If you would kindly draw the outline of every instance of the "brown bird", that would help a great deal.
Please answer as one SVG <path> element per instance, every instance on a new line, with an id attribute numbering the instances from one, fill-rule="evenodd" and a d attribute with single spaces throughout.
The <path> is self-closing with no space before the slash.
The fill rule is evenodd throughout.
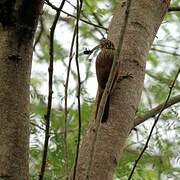
<path id="1" fill-rule="evenodd" d="M 114 57 L 114 53 L 115 49 L 114 45 L 110 40 L 106 39 L 102 39 L 99 46 L 101 50 L 96 59 L 96 72 L 98 84 L 98 92 L 97 105 L 95 113 L 95 118 L 96 118 L 99 106 L 104 90 L 106 86 L 112 65 Z M 108 118 L 109 108 L 109 96 L 108 98 L 105 107 L 103 117 L 101 122 L 106 122 L 107 118 Z"/>

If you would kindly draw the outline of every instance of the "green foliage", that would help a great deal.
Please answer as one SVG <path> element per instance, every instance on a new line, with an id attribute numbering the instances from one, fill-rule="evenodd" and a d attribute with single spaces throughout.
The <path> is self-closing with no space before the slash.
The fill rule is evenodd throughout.
<path id="1" fill-rule="evenodd" d="M 50 140 L 48 153 L 48 157 L 46 171 L 46 178 L 50 180 L 52 176 L 55 179 L 60 179 L 65 176 L 66 176 L 65 171 L 64 148 L 64 112 L 61 110 L 57 110 L 53 109 L 52 112 L 51 119 Z M 42 151 L 43 145 L 42 145 L 44 133 L 45 125 L 44 127 L 45 122 L 43 117 L 45 113 L 46 107 L 39 102 L 34 103 L 30 106 L 32 106 L 31 111 L 32 111 L 31 120 L 32 124 L 31 125 L 32 143 L 31 148 L 30 165 L 30 169 L 31 179 L 37 179 L 39 172 L 41 163 Z M 68 133 L 67 142 L 68 140 L 68 157 L 69 169 L 71 169 L 74 162 L 76 145 L 77 143 L 78 120 L 77 109 L 69 109 L 68 118 L 69 122 Z M 83 103 L 81 107 L 82 117 L 82 134 L 84 134 L 85 129 L 87 126 L 91 108 L 89 104 Z"/>

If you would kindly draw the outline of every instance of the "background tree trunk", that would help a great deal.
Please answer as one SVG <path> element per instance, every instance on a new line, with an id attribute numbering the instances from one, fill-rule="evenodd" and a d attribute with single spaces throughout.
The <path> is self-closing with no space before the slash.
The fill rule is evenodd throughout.
<path id="1" fill-rule="evenodd" d="M 110 97 L 110 108 L 109 117 L 106 123 L 102 123 L 99 130 L 96 145 L 95 152 L 89 179 L 105 180 L 111 180 L 118 161 L 122 154 L 123 148 L 130 132 L 132 127 L 133 127 L 135 114 L 139 103 L 143 87 L 143 83 L 145 71 L 145 64 L 147 55 L 157 31 L 169 6 L 170 0 L 135 0 L 137 1 L 132 1 L 130 9 L 127 27 L 124 36 L 123 46 L 119 58 L 120 62 L 119 71 L 119 80 L 114 91 L 113 92 Z M 92 147 L 95 131 L 96 123 L 92 117 L 88 130 L 81 144 L 79 157 L 76 176 L 76 180 L 82 180 L 86 179 L 86 174 L 90 155 L 90 151 Z M 119 0 L 119 2 L 110 26 L 108 38 L 117 46 L 118 40 L 118 34 L 122 28 L 126 11 L 126 1 Z M 128 77 L 127 74 L 131 74 L 132 77 Z"/>
<path id="2" fill-rule="evenodd" d="M 32 47 L 33 39 L 39 15 L 43 6 L 42 0 L 33 1 L 33 0 L 25 1 L 27 0 L 13 1 L 7 0 L 0 2 L 0 49 L 0 177 L 4 179 L 15 180 L 27 180 L 28 176 L 29 136 L 29 94 L 30 76 L 32 56 Z"/>

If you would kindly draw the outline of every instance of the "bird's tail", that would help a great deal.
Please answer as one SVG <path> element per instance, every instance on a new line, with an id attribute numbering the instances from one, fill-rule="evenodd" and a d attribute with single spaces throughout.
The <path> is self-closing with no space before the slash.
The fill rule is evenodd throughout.
<path id="1" fill-rule="evenodd" d="M 109 113 L 109 102 L 110 100 L 109 95 L 105 106 L 105 107 L 103 115 L 101 122 L 103 123 L 107 121 Z"/>
<path id="2" fill-rule="evenodd" d="M 109 113 L 109 103 L 110 99 L 109 96 L 108 97 L 105 107 L 103 115 L 101 122 L 103 123 L 107 121 Z M 99 92 L 97 100 L 97 104 L 95 114 L 95 119 L 96 119 L 99 107 L 100 103 L 103 93 L 104 92 Z"/>

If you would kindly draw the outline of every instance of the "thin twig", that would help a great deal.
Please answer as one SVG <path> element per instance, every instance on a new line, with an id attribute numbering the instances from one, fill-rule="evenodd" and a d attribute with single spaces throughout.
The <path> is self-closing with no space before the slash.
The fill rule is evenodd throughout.
<path id="1" fill-rule="evenodd" d="M 107 84 L 102 96 L 98 110 L 96 121 L 97 122 L 93 138 L 92 143 L 92 147 L 90 151 L 90 158 L 88 163 L 86 179 L 89 180 L 90 178 L 90 174 L 92 163 L 93 161 L 96 144 L 98 134 L 100 127 L 101 122 L 103 115 L 103 114 L 107 99 L 111 90 L 114 79 L 115 81 L 115 77 L 118 67 L 118 60 L 121 53 L 123 43 L 124 35 L 126 30 L 129 14 L 129 12 L 131 4 L 131 0 L 127 0 L 129 1 L 126 1 L 126 8 L 125 13 L 124 22 L 118 37 L 119 42 L 118 45 L 117 49 L 115 52 L 114 58 Z"/>
<path id="2" fill-rule="evenodd" d="M 180 11 L 180 6 L 176 6 L 178 7 L 169 7 L 168 12 Z"/>
<path id="3" fill-rule="evenodd" d="M 162 107 L 157 117 L 156 117 L 153 125 L 150 132 L 144 147 L 139 156 L 135 162 L 135 163 L 128 179 L 129 180 L 131 179 L 133 175 L 137 165 L 144 153 L 147 148 L 153 132 L 154 128 L 155 128 L 158 121 L 162 113 L 166 107 L 172 92 L 174 86 L 180 72 L 180 67 L 177 72 L 177 74 L 176 74 L 171 86 L 169 87 L 170 89 L 167 97 L 165 102 Z"/>
<path id="4" fill-rule="evenodd" d="M 95 19 L 98 24 L 98 25 L 103 26 L 103 25 L 100 20 L 97 14 L 98 13 L 96 13 L 91 9 L 93 9 L 89 3 L 87 2 L 89 1 L 85 1 L 85 3 L 89 8 L 91 10 L 92 14 L 93 15 Z"/>
<path id="5" fill-rule="evenodd" d="M 178 47 L 175 47 L 170 45 L 166 45 L 158 43 L 159 44 L 155 43 L 157 44 L 153 44 L 153 47 L 158 47 L 156 46 L 166 48 L 171 48 L 175 50 L 176 49 L 177 51 Z"/>
<path id="6" fill-rule="evenodd" d="M 154 108 L 153 108 L 149 111 L 145 113 L 145 114 L 141 116 L 137 116 L 134 121 L 134 125 L 133 129 L 134 128 L 137 126 L 150 118 L 154 117 L 155 116 L 159 113 L 163 106 L 165 102 L 160 104 L 159 105 Z M 180 95 L 176 95 L 178 96 L 175 96 L 169 99 L 165 107 L 165 109 L 169 108 L 169 107 L 178 103 L 180 103 Z"/>
<path id="7" fill-rule="evenodd" d="M 85 23 L 95 27 L 98 28 L 100 28 L 106 31 L 108 31 L 108 28 L 98 25 L 93 23 L 80 18 L 79 19 L 79 20 Z M 52 9 L 56 10 L 59 9 L 48 0 L 45 0 L 46 4 L 52 8 Z M 76 16 L 73 15 L 63 10 L 62 9 L 62 13 L 66 14 L 68 16 L 72 17 L 76 19 Z"/>
<path id="8" fill-rule="evenodd" d="M 35 51 L 36 46 L 40 41 L 42 35 L 44 31 L 44 28 L 43 19 L 44 18 L 40 17 L 40 30 L 38 35 L 34 43 L 33 47 L 33 51 Z"/>
<path id="9" fill-rule="evenodd" d="M 31 121 L 30 122 L 31 125 L 36 127 L 45 132 L 45 129 L 40 126 L 37 124 Z"/>
<path id="10" fill-rule="evenodd" d="M 103 25 L 100 21 L 97 15 L 97 13 L 96 15 L 93 11 L 92 14 L 94 17 L 96 21 L 99 26 L 103 27 Z M 88 17 L 83 11 L 81 11 L 81 15 L 88 20 L 89 23 L 94 24 L 92 22 Z M 104 37 L 104 33 L 102 32 L 101 31 L 99 28 L 95 27 L 95 31 L 96 30 L 100 33 L 102 37 Z M 75 6 L 70 2 L 67 0 L 66 1 L 75 9 L 77 9 L 76 6 Z M 91 9 L 92 9 L 88 3 L 86 2 L 88 1 L 84 1 L 87 6 Z"/>
<path id="11" fill-rule="evenodd" d="M 50 59 L 48 71 L 49 72 L 49 76 L 48 89 L 49 89 L 48 96 L 48 102 L 47 111 L 44 117 L 46 124 L 45 138 L 44 142 L 43 155 L 41 167 L 41 171 L 39 175 L 39 180 L 43 180 L 44 175 L 45 171 L 47 155 L 48 150 L 48 146 L 50 134 L 49 135 L 50 125 L 50 119 L 52 103 L 52 96 L 53 92 L 52 88 L 53 82 L 53 72 L 54 54 L 54 36 L 55 30 L 60 14 L 65 2 L 65 0 L 63 0 L 61 3 L 59 8 L 58 9 L 52 25 L 50 29 L 50 47 L 49 51 Z"/>
<path id="12" fill-rule="evenodd" d="M 65 106 L 64 110 L 65 118 L 65 124 L 64 139 L 64 146 L 65 162 L 65 169 L 67 175 L 68 172 L 68 149 L 67 140 L 68 124 L 68 109 L 67 107 L 68 93 L 69 77 L 71 68 L 71 64 L 74 54 L 73 55 L 73 50 L 74 42 L 76 34 L 76 31 L 74 30 L 71 46 L 70 50 L 69 59 L 69 65 L 68 63 L 67 73 L 65 85 L 65 103 L 64 107 Z"/>
<path id="13" fill-rule="evenodd" d="M 100 28 L 106 31 L 108 31 L 108 28 L 104 27 L 105 26 L 101 26 L 97 24 L 95 24 L 93 23 L 80 18 L 79 20 L 85 23 L 95 27 Z M 75 18 L 77 17 L 73 15 L 66 12 L 67 11 L 62 11 L 63 13 L 71 17 Z"/>
<path id="14" fill-rule="evenodd" d="M 85 76 L 83 80 L 81 80 L 81 84 L 83 84 L 87 81 L 89 77 L 91 72 L 90 73 L 91 63 L 88 63 L 87 67 L 86 68 Z"/>
<path id="15" fill-rule="evenodd" d="M 75 180 L 76 176 L 76 170 L 78 161 L 79 151 L 81 136 L 81 110 L 80 95 L 81 85 L 80 74 L 78 58 L 79 48 L 79 21 L 81 9 L 83 4 L 83 0 L 80 0 L 80 3 L 79 0 L 77 0 L 77 12 L 76 29 L 76 59 L 75 57 L 76 61 L 77 72 L 78 82 L 77 94 L 78 106 L 78 138 L 76 150 L 76 155 L 74 168 L 73 175 L 73 180 Z"/>
<path id="16" fill-rule="evenodd" d="M 76 34 L 76 26 L 75 26 L 72 39 L 69 55 L 69 61 L 67 71 L 65 86 L 65 103 L 64 107 L 65 106 L 64 110 L 65 118 L 65 124 L 64 139 L 64 145 L 65 159 L 66 175 L 68 172 L 68 151 L 67 140 L 68 124 L 68 107 L 67 109 L 68 91 L 69 79 L 71 68 L 71 63 L 74 55 L 73 50 Z"/>
<path id="17" fill-rule="evenodd" d="M 178 56 L 179 58 L 180 54 L 174 52 L 170 52 L 168 51 L 162 50 L 155 48 L 151 48 L 152 51 L 156 51 L 162 53 L 168 54 L 174 56 Z"/>
<path id="18" fill-rule="evenodd" d="M 162 78 L 161 75 L 162 74 L 156 74 L 149 72 L 151 71 L 146 71 L 146 75 L 147 75 L 151 78 L 162 83 L 168 85 L 172 83 L 170 82 L 172 82 L 170 78 L 167 78 L 163 76 Z M 180 90 L 180 84 L 177 83 L 174 87 L 175 88 L 178 90 Z"/>
<path id="19" fill-rule="evenodd" d="M 66 2 L 74 8 L 76 8 L 76 6 L 72 4 L 69 0 L 66 0 Z"/>
<path id="20" fill-rule="evenodd" d="M 99 32 L 99 33 L 102 37 L 103 39 L 104 37 L 104 32 L 101 31 L 101 28 L 98 28 L 100 27 L 104 27 L 102 24 L 102 22 L 101 24 L 99 20 L 98 22 L 98 18 L 96 19 L 95 17 L 95 19 L 97 23 L 96 25 L 100 26 L 98 27 L 97 26 L 94 26 L 94 29 Z M 87 16 L 88 15 L 84 14 L 83 10 L 81 13 L 83 16 L 84 17 L 88 20 L 89 23 L 94 24 Z M 91 13 L 95 16 L 95 14 L 97 18 L 97 15 L 95 13 Z M 106 34 L 108 30 L 109 29 L 106 29 Z M 104 28 L 104 30 L 105 30 L 105 29 Z"/>
<path id="21" fill-rule="evenodd" d="M 67 65 L 65 61 L 62 61 L 63 64 L 68 71 L 69 65 L 70 60 L 72 60 L 75 54 L 76 53 L 73 53 L 71 59 L 69 55 L 69 61 Z M 75 71 L 76 70 L 70 69 L 70 73 L 76 81 L 77 78 L 77 75 Z M 66 75 L 66 77 L 67 77 L 67 76 Z"/>
<path id="22" fill-rule="evenodd" d="M 58 7 L 57 7 L 50 2 L 49 0 L 45 0 L 45 3 L 53 9 L 53 10 L 58 11 Z"/>

